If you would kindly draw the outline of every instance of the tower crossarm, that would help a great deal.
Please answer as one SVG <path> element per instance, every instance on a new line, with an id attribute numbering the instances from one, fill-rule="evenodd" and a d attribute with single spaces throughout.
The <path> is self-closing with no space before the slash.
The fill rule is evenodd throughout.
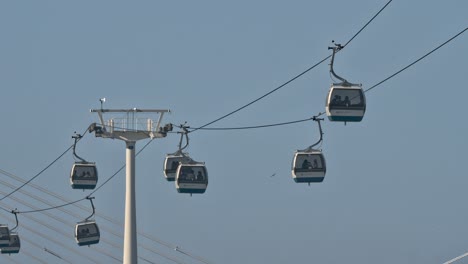
<path id="1" fill-rule="evenodd" d="M 161 126 L 162 119 L 165 113 L 170 113 L 170 110 L 162 109 L 143 109 L 133 108 L 131 109 L 91 109 L 90 112 L 98 114 L 100 125 L 100 129 L 95 131 L 95 135 L 98 137 L 110 138 L 115 139 L 120 139 L 126 141 L 135 141 L 146 138 L 158 138 L 165 137 L 168 133 Z M 151 115 L 158 115 L 156 119 L 145 117 Z M 111 117 L 106 120 L 104 119 L 104 115 Z"/>

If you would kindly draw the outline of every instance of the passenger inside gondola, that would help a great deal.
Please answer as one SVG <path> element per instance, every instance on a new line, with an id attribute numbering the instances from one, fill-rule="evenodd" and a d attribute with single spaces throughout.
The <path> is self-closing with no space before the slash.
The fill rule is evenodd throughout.
<path id="1" fill-rule="evenodd" d="M 204 179 L 203 175 L 202 175 L 201 171 L 198 171 L 196 178 L 197 181 L 203 181 Z"/>
<path id="2" fill-rule="evenodd" d="M 337 95 L 336 94 L 332 100 L 330 105 L 333 106 L 339 106 L 341 103 L 341 96 Z"/>
<path id="3" fill-rule="evenodd" d="M 177 163 L 179 162 L 173 161 L 172 160 L 171 166 L 171 170 L 174 170 L 174 172 L 177 168 L 179 164 Z"/>
<path id="4" fill-rule="evenodd" d="M 318 159 L 314 159 L 314 160 L 312 168 L 315 168 L 313 169 L 318 168 L 319 168 L 319 166 L 317 160 Z"/>
<path id="5" fill-rule="evenodd" d="M 360 90 L 353 89 L 336 89 L 333 93 L 333 97 L 330 103 L 330 106 L 347 107 L 359 107 L 363 106 L 363 102 L 362 95 Z M 344 98 L 343 100 L 341 99 Z"/>
<path id="6" fill-rule="evenodd" d="M 12 239 L 10 246 L 11 247 L 18 247 L 19 245 L 19 240 L 17 236 L 13 236 Z"/>
<path id="7" fill-rule="evenodd" d="M 300 171 L 304 172 L 305 171 L 312 171 L 317 169 L 319 170 L 323 169 L 323 167 L 321 159 L 316 156 L 318 155 L 308 155 L 308 156 L 309 159 L 306 158 L 300 164 L 300 158 L 296 164 L 295 171 L 297 170 Z M 308 160 L 311 159 L 313 159 L 312 163 Z"/>
<path id="8" fill-rule="evenodd" d="M 7 228 L 0 228 L 0 240 L 5 240 L 9 238 L 9 233 Z"/>
<path id="9" fill-rule="evenodd" d="M 302 169 L 310 169 L 311 167 L 311 163 L 306 159 L 305 159 L 302 164 Z"/>
<path id="10" fill-rule="evenodd" d="M 343 101 L 343 105 L 347 107 L 351 106 L 351 101 L 350 101 L 348 96 L 345 96 L 345 100 Z"/>
<path id="11" fill-rule="evenodd" d="M 91 179 L 96 178 L 96 176 L 94 172 L 94 168 L 92 167 L 88 167 L 86 168 L 78 168 L 74 170 L 74 172 L 73 177 L 78 179 L 91 178 Z"/>

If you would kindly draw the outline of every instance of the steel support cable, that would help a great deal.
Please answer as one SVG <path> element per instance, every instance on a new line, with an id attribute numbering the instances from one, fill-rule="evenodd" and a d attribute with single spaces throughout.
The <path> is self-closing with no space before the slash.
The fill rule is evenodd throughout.
<path id="1" fill-rule="evenodd" d="M 57 205 L 59 206 L 54 206 L 46 208 L 39 209 L 35 210 L 19 211 L 17 212 L 23 214 L 34 213 L 47 211 L 55 209 L 57 209 L 71 205 L 77 203 L 81 201 L 86 200 L 86 197 L 78 200 L 76 200 L 65 204 Z"/>
<path id="2" fill-rule="evenodd" d="M 65 245 L 64 244 L 64 243 L 52 237 L 47 235 L 42 232 L 35 230 L 35 229 L 23 224 L 22 223 L 22 228 L 23 228 L 39 236 L 40 237 L 44 238 L 61 247 L 79 256 L 83 256 L 83 257 L 88 259 L 95 263 L 101 263 L 101 262 L 87 255 L 85 255 L 81 253 L 76 250 Z M 3 202 L 0 202 L 0 204 L 3 204 Z"/>
<path id="3" fill-rule="evenodd" d="M 67 238 L 69 238 L 70 234 L 61 230 L 57 227 L 44 222 L 30 215 L 25 216 L 31 220 L 49 229 L 58 233 Z M 110 253 L 106 252 L 106 251 L 96 247 L 93 247 L 92 249 L 107 256 L 116 260 L 121 263 L 121 260 L 117 258 Z M 13 199 L 18 202 L 32 208 L 34 207 L 27 203 L 16 197 L 12 197 L 11 199 Z M 58 221 L 57 218 L 53 217 L 54 219 Z M 0 191 L 1 194 L 5 193 Z"/>
<path id="4" fill-rule="evenodd" d="M 37 243 L 30 240 L 26 237 L 21 236 L 20 239 L 22 246 L 21 244 L 20 254 L 23 254 L 31 258 L 32 258 L 41 263 L 48 264 L 47 262 L 39 258 L 38 257 L 28 253 L 29 252 L 25 251 L 25 248 L 23 243 L 24 241 L 31 244 L 36 247 L 42 250 L 42 246 Z"/>
<path id="5" fill-rule="evenodd" d="M 185 264 L 185 263 L 180 261 L 175 258 L 169 256 L 161 253 L 161 252 L 150 248 L 145 246 L 142 246 L 142 248 L 143 248 L 154 253 L 163 257 L 166 259 L 178 264 Z"/>
<path id="6" fill-rule="evenodd" d="M 22 254 L 24 254 L 33 259 L 39 262 L 40 263 L 45 264 L 49 264 L 49 263 L 40 259 L 36 256 L 32 254 L 26 252 L 22 252 Z M 68 263 L 70 263 L 69 261 Z"/>
<path id="7" fill-rule="evenodd" d="M 29 180 L 25 182 L 25 183 L 17 188 L 0 199 L 0 201 L 1 201 L 13 194 L 28 184 L 39 176 L 56 162 L 66 154 L 69 150 L 73 148 L 73 145 L 72 145 L 69 147 L 52 162 L 49 164 L 43 169 Z"/>
<path id="8" fill-rule="evenodd" d="M 466 253 L 465 253 L 450 260 L 443 263 L 444 264 L 450 264 L 455 262 L 459 260 L 468 256 L 468 252 Z"/>
<path id="9" fill-rule="evenodd" d="M 77 203 L 86 199 L 86 197 L 79 200 L 74 201 L 70 202 L 65 202 L 67 203 L 57 206 L 52 206 L 48 208 L 40 209 L 25 211 L 20 211 L 17 213 L 24 213 L 22 214 L 28 213 L 43 212 L 48 210 L 57 209 L 62 209 L 62 207 L 73 204 L 79 207 L 76 203 Z M 1 173 L 7 176 L 12 177 L 19 181 L 22 181 L 22 179 L 12 174 L 0 169 L 0 173 Z M 170 260 L 174 261 L 179 264 L 178 260 L 172 258 L 160 252 L 152 251 L 152 252 Z M 137 232 L 141 235 L 157 243 L 167 246 L 167 243 L 164 243 L 159 240 L 156 241 L 150 237 L 143 233 Z M 124 164 L 119 170 L 102 184 L 97 188 L 101 187 L 109 181 L 123 169 L 125 166 Z M 67 200 L 66 199 L 49 191 L 47 193 L 63 201 Z M 136 155 L 140 154 L 151 142 L 153 140 L 150 140 Z M 107 220 L 116 224 L 110 217 L 103 217 Z M 34 199 L 41 200 L 45 203 L 43 200 L 38 197 L 34 197 Z M 143 248 L 148 250 L 150 248 L 139 245 Z M 110 231 L 115 235 L 121 237 L 121 235 L 115 234 L 117 233 Z M 44 189 L 42 187 L 36 186 L 32 186 L 37 188 Z M 11 212 L 1 207 L 0 208 L 8 212 Z M 87 196 L 91 196 L 97 189 L 92 193 Z M 96 215 L 101 217 L 101 214 L 96 214 Z M 80 209 L 87 210 L 82 208 Z"/>
<path id="10" fill-rule="evenodd" d="M 201 129 L 202 130 L 240 130 L 251 129 L 264 128 L 271 127 L 280 126 L 298 123 L 309 121 L 313 119 L 314 118 L 307 118 L 305 119 L 304 119 L 293 121 L 279 123 L 264 125 L 251 126 L 241 127 L 236 127 L 216 128 L 202 128 L 204 127 L 197 128 L 193 128 L 193 131 Z"/>
<path id="11" fill-rule="evenodd" d="M 52 203 L 36 195 L 32 194 L 28 192 L 23 189 L 23 190 L 18 191 L 21 193 L 33 199 L 41 202 L 51 207 L 53 207 Z M 76 214 L 78 213 L 59 207 L 61 208 L 56 208 L 59 210 L 75 218 L 80 219 L 82 218 L 82 215 Z M 0 184 L 2 184 L 8 187 L 13 188 L 14 188 L 14 186 L 4 181 L 0 180 Z M 83 206 L 81 207 L 80 207 L 83 211 L 88 212 L 90 208 L 86 208 Z M 114 235 L 122 237 L 122 236 L 110 231 Z M 45 213 L 45 211 L 38 211 L 41 213 Z M 107 231 L 107 228 L 103 227 L 104 228 L 102 229 Z M 7 212 L 9 210 L 3 209 Z M 10 199 L 12 199 L 11 196 Z"/>
<path id="12" fill-rule="evenodd" d="M 148 247 L 144 246 L 142 243 L 138 243 L 138 246 L 142 248 L 150 251 L 160 256 L 178 263 L 177 261 L 163 253 L 156 251 L 152 250 Z M 24 190 L 20 190 L 20 194 L 21 193 L 50 206 L 51 204 L 47 201 L 40 197 L 29 193 Z M 70 225 L 70 222 L 67 221 L 62 218 L 53 215 L 47 212 L 41 211 L 40 212 L 53 219 L 66 225 Z M 36 207 L 16 197 L 9 197 L 12 199 L 23 205 L 25 205 L 35 211 Z M 122 249 L 122 246 L 108 240 L 102 237 L 100 241 L 101 241 L 112 246 L 113 247 L 118 249 Z M 99 228 L 110 233 L 119 238 L 123 238 L 123 235 L 118 233 L 111 230 L 105 226 L 103 226 Z M 83 217 L 82 216 L 62 208 L 58 208 L 63 212 L 72 216 L 79 219 Z M 0 184 L 2 184 L 10 188 L 14 188 L 14 186 L 4 181 L 0 180 Z M 73 225 L 76 223 L 71 223 Z"/>
<path id="13" fill-rule="evenodd" d="M 333 55 L 328 56 L 294 77 L 264 95 L 231 112 L 200 127 L 189 132 L 193 132 L 206 127 L 227 117 L 242 110 L 243 109 L 253 104 L 275 92 L 289 84 L 313 69 L 331 57 Z M 389 0 L 363 27 L 343 46 L 343 48 L 347 45 L 353 40 L 372 22 L 393 0 Z"/>
<path id="14" fill-rule="evenodd" d="M 206 127 L 227 117 L 238 112 L 251 105 L 257 102 L 271 94 L 284 87 L 290 83 L 294 81 L 305 74 L 319 65 L 332 56 L 330 55 L 328 56 L 299 74 L 295 76 L 291 79 L 282 84 L 276 88 L 260 97 L 241 107 L 225 115 L 206 124 L 202 126 L 191 131 L 189 132 L 193 132 Z"/>
<path id="15" fill-rule="evenodd" d="M 43 245 L 41 245 L 28 238 L 24 236 L 20 236 L 21 243 L 21 247 L 20 252 L 19 254 L 23 254 L 28 256 L 29 257 L 34 258 L 36 261 L 47 264 L 49 263 L 45 261 L 41 259 L 40 259 L 35 256 L 31 254 L 26 251 L 27 247 L 24 246 L 23 242 L 26 242 L 39 249 L 43 251 L 44 249 Z M 63 261 L 64 259 L 64 262 L 71 263 L 71 262 L 67 260 L 62 258 Z"/>
<path id="16" fill-rule="evenodd" d="M 46 211 L 43 211 L 39 213 L 41 213 L 53 219 L 66 225 L 75 225 L 75 223 L 73 222 L 67 221 L 62 218 L 55 216 L 50 213 Z M 38 208 L 37 207 L 17 197 L 11 197 L 9 198 L 13 200 L 34 210 Z M 122 249 L 122 246 L 120 246 L 103 238 L 102 237 L 100 241 L 102 241 L 110 245 L 113 247 L 118 249 Z M 28 194 L 27 194 L 23 192 L 23 194 L 27 195 L 32 198 L 40 201 L 47 204 L 47 202 L 44 202 L 44 200 L 34 195 Z M 0 179 L 0 183 L 11 188 L 13 188 L 13 186 L 1 180 Z M 78 216 L 75 218 L 82 219 L 82 217 Z M 0 191 L 0 193 L 4 193 L 2 192 Z M 25 190 L 20 190 L 23 191 Z"/>
<path id="17" fill-rule="evenodd" d="M 60 159 L 69 151 L 72 149 L 75 144 L 74 144 L 69 147 L 53 161 L 49 164 L 43 169 L 38 173 L 30 179 L 17 188 L 0 199 L 0 201 L 1 201 L 13 194 L 31 182 L 39 176 Z M 83 134 L 83 136 L 87 133 L 87 129 Z"/>
<path id="18" fill-rule="evenodd" d="M 21 263 L 16 260 L 11 256 L 6 256 L 9 260 L 10 261 L 13 263 Z"/>
<path id="19" fill-rule="evenodd" d="M 86 199 L 88 198 L 85 198 L 92 195 L 107 183 L 113 178 L 122 170 L 126 167 L 125 166 L 124 164 L 119 170 L 110 177 L 98 187 L 88 195 L 86 197 L 73 201 L 63 204 L 47 208 L 40 209 L 36 210 L 25 211 L 21 211 L 17 212 L 22 214 L 39 212 L 44 211 L 51 210 L 63 207 L 77 203 Z M 23 187 L 28 183 L 31 181 L 26 181 L 28 182 L 19 187 L 13 192 L 5 196 L 4 198 L 0 199 L 0 201 L 5 198 L 9 196 Z M 151 139 L 136 155 L 136 156 L 148 146 L 152 141 Z M 68 150 L 72 148 L 71 146 Z M 1 208 L 4 210 L 6 209 Z"/>
<path id="20" fill-rule="evenodd" d="M 71 262 L 65 259 L 56 253 L 50 250 L 45 247 L 44 246 L 44 251 L 55 257 L 60 259 L 68 263 L 72 264 Z"/>
<path id="21" fill-rule="evenodd" d="M 468 28 L 468 27 L 466 28 L 455 35 L 451 38 L 432 50 L 413 62 L 408 65 L 400 70 L 381 81 L 367 89 L 363 92 L 367 92 L 371 90 L 385 82 L 390 79 L 409 68 L 431 54 L 447 44 L 465 32 Z"/>
<path id="22" fill-rule="evenodd" d="M 176 251 L 181 253 L 192 258 L 197 259 L 197 260 L 206 264 L 210 264 L 207 260 L 197 256 L 194 256 L 194 255 L 182 250 L 178 247 L 175 248 Z"/>
<path id="23" fill-rule="evenodd" d="M 151 261 L 145 258 L 141 257 L 142 260 L 148 263 L 154 264 L 158 264 L 156 263 Z"/>
<path id="24" fill-rule="evenodd" d="M 354 35 L 351 39 L 342 46 L 342 48 L 346 47 L 349 43 L 363 31 L 376 17 L 394 0 L 389 0 L 372 18 Z"/>
<path id="25" fill-rule="evenodd" d="M 144 233 L 138 230 L 138 234 L 153 242 L 164 246 L 172 250 L 175 248 L 175 245 L 163 241 L 153 236 Z M 56 198 L 67 204 L 71 203 L 62 196 L 54 193 L 36 184 L 30 184 L 29 186 Z M 120 228 L 124 224 L 112 218 L 101 213 L 96 213 L 96 216 L 102 218 L 119 227 Z M 24 182 L 25 180 L 15 175 L 0 169 L 0 173 L 11 178 L 20 182 Z M 58 209 L 74 217 L 79 218 L 80 216 L 75 213 L 61 207 L 56 209 Z M 89 208 L 84 206 L 77 203 L 72 204 L 86 212 L 89 212 Z M 116 236 L 122 238 L 122 235 L 112 231 L 104 226 L 103 225 L 103 230 L 107 231 Z M 45 200 L 41 198 L 34 195 L 32 198 L 41 201 L 46 204 L 50 204 L 43 201 Z M 2 209 L 10 213 L 12 211 L 0 207 Z M 161 257 L 167 257 L 164 255 L 159 254 Z M 139 242 L 138 246 L 140 246 L 143 248 Z M 87 198 L 81 199 L 83 200 Z M 159 253 L 153 252 L 157 254 Z"/>

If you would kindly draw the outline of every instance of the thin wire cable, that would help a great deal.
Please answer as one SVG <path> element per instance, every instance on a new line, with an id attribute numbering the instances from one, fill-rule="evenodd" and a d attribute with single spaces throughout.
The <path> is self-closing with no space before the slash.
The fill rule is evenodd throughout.
<path id="1" fill-rule="evenodd" d="M 19 211 L 16 213 L 24 214 L 40 212 L 42 212 L 46 211 L 60 208 L 68 206 L 79 202 L 87 199 L 86 197 L 75 201 L 74 201 L 64 204 L 56 206 L 45 208 L 35 210 L 23 211 Z"/>
<path id="2" fill-rule="evenodd" d="M 151 248 L 147 247 L 141 243 L 138 243 L 138 246 L 142 248 L 174 262 L 182 264 L 178 260 L 171 257 L 159 251 L 153 250 Z M 40 197 L 36 195 L 29 193 L 23 189 L 19 191 L 19 192 L 35 200 L 43 203 L 47 205 L 51 206 L 51 203 Z M 41 213 L 66 225 L 70 224 L 62 218 L 54 216 L 52 214 L 41 211 Z M 36 207 L 16 197 L 9 197 L 19 203 L 33 209 L 36 209 Z M 68 210 L 62 208 L 58 208 L 63 212 L 75 218 L 80 219 L 82 216 Z M 123 235 L 118 233 L 114 232 L 105 226 L 102 226 L 101 229 L 108 232 L 113 235 L 119 238 L 123 238 Z M 102 242 L 106 243 L 110 245 L 115 248 L 122 249 L 122 246 L 116 244 L 106 239 L 101 238 Z M 14 189 L 14 186 L 11 184 L 0 179 L 0 184 L 7 187 Z M 88 209 L 83 207 L 82 210 Z M 5 211 L 11 212 L 5 209 Z M 1 190 L 0 194 L 3 193 Z"/>
<path id="3" fill-rule="evenodd" d="M 34 228 L 28 226 L 23 223 L 21 227 L 37 235 L 42 238 L 44 238 L 57 245 L 77 255 L 77 256 L 81 256 L 95 263 L 102 263 L 100 262 L 94 258 L 90 257 L 91 256 L 81 254 L 81 253 L 74 249 L 65 245 L 64 243 L 59 241 L 59 240 L 52 237 L 44 233 L 39 231 Z M 1 205 L 4 202 L 0 202 Z M 26 217 L 30 218 L 30 215 Z"/>
<path id="4" fill-rule="evenodd" d="M 22 214 L 39 212 L 56 209 L 59 208 L 74 204 L 84 200 L 88 198 L 85 198 L 92 195 L 106 184 L 118 174 L 127 165 L 124 165 L 119 169 L 110 177 L 98 187 L 85 197 L 74 201 L 52 207 L 35 210 L 24 211 L 20 211 L 17 213 L 22 213 Z M 5 198 L 9 196 L 23 187 L 28 183 L 31 181 L 28 181 L 16 189 L 15 191 L 4 197 Z M 153 139 L 152 139 L 135 155 L 137 156 L 151 143 Z M 6 210 L 5 209 L 0 207 L 0 209 Z M 1 198 L 0 201 L 2 200 Z"/>
<path id="5" fill-rule="evenodd" d="M 68 233 L 64 231 L 59 229 L 55 226 L 48 223 L 44 223 L 44 222 L 30 215 L 26 216 L 26 217 L 35 222 L 55 232 L 60 234 L 66 238 L 70 238 Z M 119 262 L 121 262 L 121 260 L 114 256 L 110 253 L 100 248 L 94 247 L 92 249 L 107 256 L 114 259 Z M 24 204 L 29 207 L 34 208 L 34 207 L 27 203 L 15 197 L 14 199 L 18 202 Z M 58 221 L 55 217 L 54 219 Z M 0 193 L 2 193 L 1 190 Z"/>
<path id="6" fill-rule="evenodd" d="M 161 240 L 155 237 L 140 231 L 138 231 L 138 234 L 149 240 L 153 242 L 164 246 L 172 250 L 175 248 L 175 245 L 169 243 Z M 48 190 L 36 184 L 32 183 L 29 186 L 41 192 L 49 195 L 60 200 L 65 203 L 69 203 L 69 201 L 63 197 Z M 104 219 L 115 225 L 119 228 L 123 227 L 123 223 L 101 213 L 96 213 L 96 216 Z M 157 252 L 146 247 L 139 243 L 138 245 L 144 249 L 152 252 L 177 263 L 178 259 L 173 259 L 169 256 L 158 251 Z M 30 194 L 24 190 L 20 190 L 20 193 L 24 194 L 34 199 L 44 203 L 52 207 L 51 203 L 35 195 Z M 10 178 L 23 183 L 25 180 L 2 169 L 0 169 L 0 173 Z M 61 211 L 76 218 L 80 218 L 80 216 L 74 212 L 67 210 L 63 208 L 56 208 Z M 117 237 L 122 238 L 123 234 L 119 234 L 103 226 L 102 229 L 109 232 Z M 89 212 L 89 208 L 79 204 L 75 203 L 73 205 L 86 212 Z M 0 207 L 2 209 L 9 213 L 12 211 Z M 3 181 L 0 181 L 1 184 L 4 184 Z"/>
<path id="7" fill-rule="evenodd" d="M 73 263 L 65 259 L 56 253 L 50 250 L 45 247 L 44 246 L 43 250 L 48 253 L 55 257 L 64 261 L 71 264 Z"/>
<path id="8" fill-rule="evenodd" d="M 74 223 L 71 223 L 60 217 L 52 215 L 51 213 L 42 211 L 41 213 L 48 217 L 57 221 L 65 225 L 74 225 Z M 22 199 L 20 199 L 17 197 L 11 197 L 13 200 L 34 210 L 35 209 L 37 209 L 37 207 L 27 202 Z M 100 243 L 101 241 L 108 244 L 113 247 L 118 249 L 122 249 L 122 246 L 116 244 L 104 238 L 100 238 Z M 0 183 L 4 184 L 3 180 L 2 182 L 1 180 Z M 11 189 L 11 185 L 7 187 L 10 187 Z M 3 193 L 1 190 L 0 193 Z"/>
<path id="9" fill-rule="evenodd" d="M 33 177 L 29 180 L 25 182 L 25 183 L 14 190 L 0 199 L 0 201 L 1 201 L 13 194 L 28 184 L 39 176 L 50 167 L 67 153 L 71 148 L 72 150 L 73 145 L 72 145 L 66 149 L 63 153 L 52 162 L 43 169 Z"/>
<path id="10" fill-rule="evenodd" d="M 468 27 L 467 27 L 448 40 L 443 43 L 415 61 L 411 63 L 405 67 L 393 74 L 376 84 L 365 90 L 364 92 L 368 92 L 369 91 L 380 85 L 390 79 L 409 68 L 431 54 L 437 50 L 450 42 L 465 32 L 468 28 Z"/>
<path id="11" fill-rule="evenodd" d="M 175 248 L 176 251 L 181 253 L 192 258 L 197 259 L 197 260 L 206 264 L 210 264 L 211 263 L 207 261 L 207 260 L 189 253 L 183 250 L 182 250 L 178 247 Z"/>
<path id="12" fill-rule="evenodd" d="M 277 87 L 271 91 L 260 97 L 235 110 L 225 115 L 206 124 L 198 128 L 191 131 L 189 132 L 194 132 L 200 129 L 204 128 L 229 116 L 240 111 L 245 108 L 251 105 L 268 96 L 273 93 L 289 84 L 305 74 L 319 65 L 330 58 L 333 55 L 328 56 L 299 74 Z M 392 1 L 393 0 L 390 0 L 358 31 L 343 47 L 343 48 L 347 45 L 363 31 Z"/>
<path id="13" fill-rule="evenodd" d="M 122 170 L 127 166 L 125 165 L 124 164 L 121 168 L 104 182 L 89 194 L 89 196 L 93 195 L 96 192 L 106 184 L 113 178 Z M 153 140 L 154 139 L 150 139 L 142 148 L 142 149 L 137 152 L 135 156 L 136 158 Z"/>
<path id="14" fill-rule="evenodd" d="M 38 173 L 29 180 L 25 182 L 25 183 L 14 190 L 10 193 L 1 198 L 0 201 L 1 201 L 13 194 L 31 182 L 39 176 L 60 159 L 69 151 L 73 148 L 74 144 L 69 147 L 60 155 L 53 161 Z M 87 130 L 83 133 L 83 137 L 87 132 L 88 130 L 86 129 Z"/>
<path id="15" fill-rule="evenodd" d="M 343 48 L 347 46 L 350 42 L 364 30 L 377 16 L 394 0 L 390 0 L 372 17 L 354 36 L 351 39 L 343 45 Z"/>
<path id="16" fill-rule="evenodd" d="M 363 91 L 365 93 L 373 89 L 406 70 L 439 49 L 455 39 L 465 32 L 468 28 L 465 28 L 465 29 L 461 31 L 443 43 L 413 62 L 381 81 L 367 89 Z M 205 128 L 201 127 L 194 130 L 194 131 L 198 129 L 209 130 L 225 130 L 246 129 L 250 129 L 266 127 L 271 126 L 275 126 L 286 125 L 292 123 L 297 123 L 307 121 L 311 119 L 309 118 L 310 119 L 305 119 L 296 121 L 281 123 L 270 125 L 264 125 L 247 127 L 229 128 Z M 325 114 L 325 112 L 320 112 L 315 116 L 319 117 Z"/>
<path id="17" fill-rule="evenodd" d="M 253 129 L 271 127 L 287 125 L 304 122 L 312 120 L 312 118 L 307 118 L 305 119 L 304 119 L 293 121 L 286 122 L 273 124 L 265 125 L 250 126 L 242 127 L 236 127 L 216 128 L 202 128 L 204 127 L 197 128 L 193 128 L 193 130 L 197 129 L 206 130 L 236 130 Z"/>
<path id="18" fill-rule="evenodd" d="M 225 115 L 198 128 L 191 131 L 189 132 L 193 132 L 206 127 L 227 117 L 242 110 L 243 109 L 251 105 L 264 98 L 282 88 L 302 76 L 322 63 L 331 57 L 331 54 L 314 65 L 310 67 L 301 73 L 292 78 L 271 91 L 260 97 L 241 107 Z"/>
<path id="19" fill-rule="evenodd" d="M 468 253 L 465 253 L 461 255 L 448 261 L 443 263 L 444 264 L 450 264 L 455 262 L 459 260 L 468 256 Z"/>

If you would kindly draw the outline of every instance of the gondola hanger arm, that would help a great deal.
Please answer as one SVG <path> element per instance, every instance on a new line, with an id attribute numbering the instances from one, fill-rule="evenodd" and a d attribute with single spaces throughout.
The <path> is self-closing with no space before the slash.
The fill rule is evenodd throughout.
<path id="1" fill-rule="evenodd" d="M 19 224 L 17 214 L 19 213 L 17 209 L 16 208 L 10 212 L 13 214 L 14 214 L 16 222 L 15 228 L 14 226 L 10 231 L 11 231 L 15 230 L 18 226 Z"/>
<path id="2" fill-rule="evenodd" d="M 73 152 L 73 154 L 77 159 L 81 160 L 82 163 L 86 163 L 88 162 L 76 154 L 76 146 L 78 141 L 83 137 L 82 135 L 75 132 L 75 135 L 71 137 L 74 139 Z"/>
<path id="3" fill-rule="evenodd" d="M 332 42 L 335 45 L 332 47 L 328 47 L 329 50 L 333 50 L 330 66 L 330 72 L 333 76 L 341 81 L 342 81 L 343 84 L 348 84 L 348 81 L 345 79 L 339 76 L 335 73 L 333 68 L 335 53 L 339 51 L 345 47 L 340 44 L 335 43 L 333 39 Z"/>
<path id="4" fill-rule="evenodd" d="M 92 214 L 85 219 L 85 221 L 87 221 L 92 217 L 94 216 L 95 212 L 95 207 L 93 203 L 93 199 L 96 197 L 92 197 L 88 196 L 85 198 L 87 199 L 91 202 L 92 210 Z"/>

